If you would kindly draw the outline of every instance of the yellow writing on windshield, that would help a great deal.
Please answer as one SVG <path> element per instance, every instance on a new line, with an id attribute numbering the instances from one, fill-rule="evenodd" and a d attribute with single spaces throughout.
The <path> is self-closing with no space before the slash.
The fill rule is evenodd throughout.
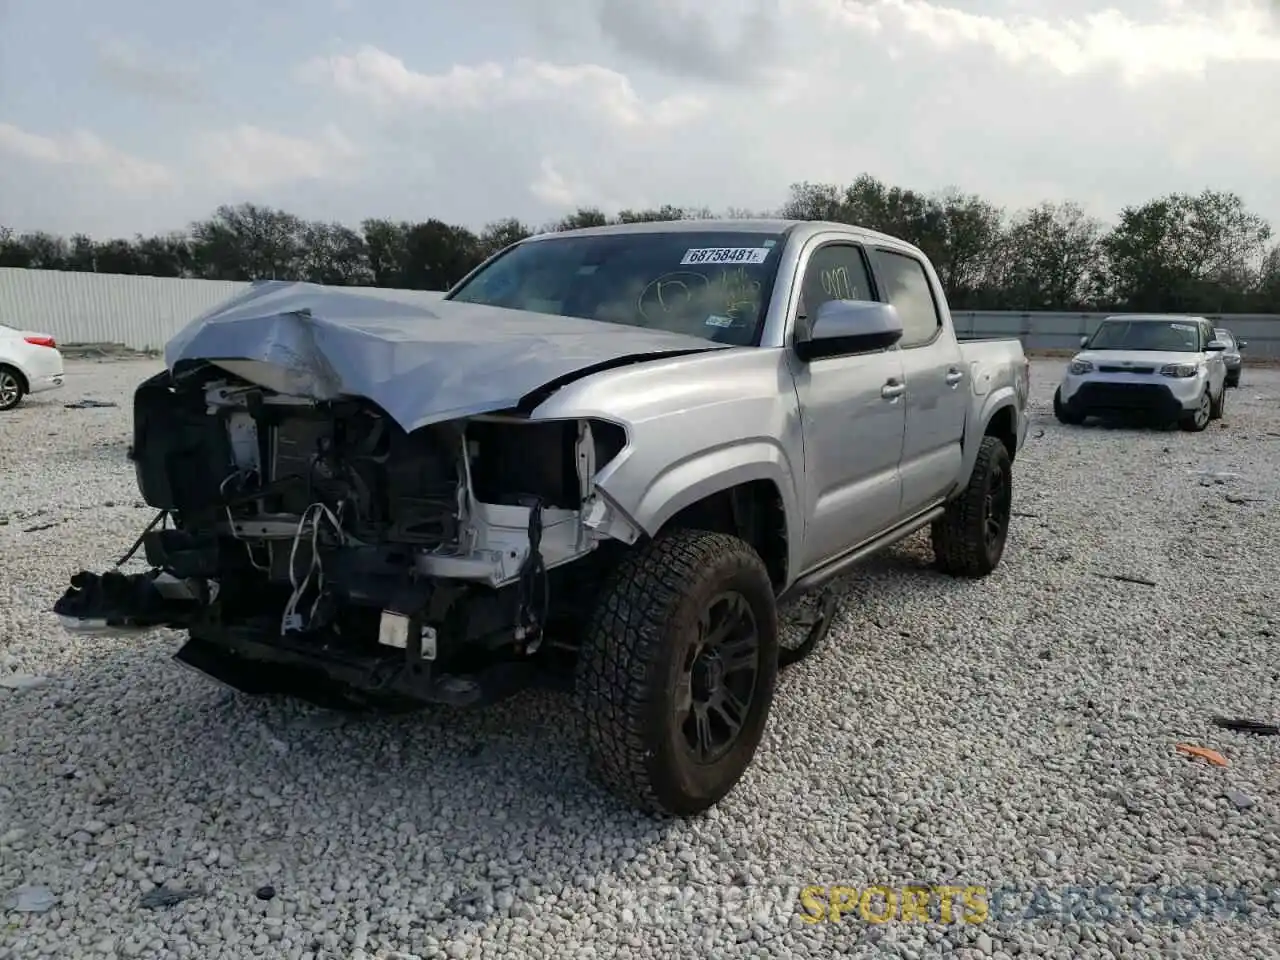
<path id="1" fill-rule="evenodd" d="M 725 313 L 732 316 L 744 309 L 753 310 L 758 305 L 761 286 L 759 281 L 752 279 L 742 267 L 724 271 L 715 283 L 717 298 L 722 298 L 722 308 Z"/>
<path id="2" fill-rule="evenodd" d="M 659 281 L 655 286 L 655 296 L 658 303 L 664 311 L 670 311 L 687 305 L 692 298 L 692 294 L 689 290 L 687 284 L 681 280 Z"/>
<path id="3" fill-rule="evenodd" d="M 637 309 L 643 318 L 661 317 L 688 310 L 695 299 L 708 286 L 705 275 L 690 271 L 677 271 L 659 276 L 648 283 L 641 292 L 637 300 Z"/>

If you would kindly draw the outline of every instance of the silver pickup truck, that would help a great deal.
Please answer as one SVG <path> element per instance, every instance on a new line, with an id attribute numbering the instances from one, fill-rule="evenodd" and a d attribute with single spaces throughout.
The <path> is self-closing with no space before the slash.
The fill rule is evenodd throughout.
<path id="1" fill-rule="evenodd" d="M 716 803 L 738 783 L 761 741 L 780 668 L 810 654 L 830 626 L 834 606 L 828 582 L 857 562 L 927 526 L 941 570 L 981 578 L 1000 563 L 1011 514 L 1011 465 L 1026 439 L 1029 367 L 1017 340 L 958 342 L 935 270 L 917 248 L 885 235 L 838 224 L 782 221 L 684 221 L 595 228 L 529 238 L 495 255 L 433 303 L 299 284 L 264 282 L 192 322 L 166 346 L 166 369 L 135 390 L 132 456 L 141 495 L 160 513 L 114 571 L 77 574 L 55 608 L 69 630 L 179 629 L 187 634 L 177 660 L 249 693 L 286 691 L 321 702 L 476 704 L 544 681 L 574 691 L 595 770 L 609 788 L 641 809 L 690 816 Z M 819 612 L 799 645 L 781 644 L 777 607 L 813 590 Z M 142 548 L 149 570 L 125 575 L 122 564 Z"/>

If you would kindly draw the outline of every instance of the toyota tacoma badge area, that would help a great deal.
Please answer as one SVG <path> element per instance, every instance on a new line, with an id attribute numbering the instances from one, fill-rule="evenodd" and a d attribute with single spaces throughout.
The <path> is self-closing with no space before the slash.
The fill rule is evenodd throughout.
<path id="1" fill-rule="evenodd" d="M 835 614 L 833 578 L 914 532 L 928 529 L 940 569 L 961 577 L 984 577 L 1001 562 L 1011 517 L 1013 463 L 1026 438 L 1029 367 L 1017 340 L 957 341 L 935 269 L 918 249 L 892 237 L 846 225 L 795 221 L 692 221 L 600 227 L 534 237 L 500 251 L 430 305 L 305 284 L 263 282 L 193 321 L 166 346 L 166 369 L 136 388 L 131 455 L 140 492 L 157 516 L 113 571 L 78 573 L 54 608 L 70 631 L 181 631 L 177 661 L 249 693 L 285 692 L 323 704 L 478 705 L 542 683 L 572 690 L 595 774 L 617 795 L 643 810 L 689 816 L 713 806 L 739 783 L 762 740 L 780 669 L 818 650 Z M 780 639 L 777 609 L 808 593 L 819 598 L 813 623 L 798 645 Z M 126 573 L 126 561 L 141 555 L 148 570 Z"/>

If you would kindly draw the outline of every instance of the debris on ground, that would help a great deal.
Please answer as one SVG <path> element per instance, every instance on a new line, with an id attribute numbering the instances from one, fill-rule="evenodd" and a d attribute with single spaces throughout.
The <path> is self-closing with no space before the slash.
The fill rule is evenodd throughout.
<path id="1" fill-rule="evenodd" d="M 1213 765 L 1223 767 L 1229 766 L 1229 761 L 1219 753 L 1211 749 L 1195 745 L 1182 743 L 1176 745 L 1175 749 L 1191 758 L 1201 758 Z"/>
<path id="2" fill-rule="evenodd" d="M 53 528 L 64 521 L 55 521 L 53 522 L 47 523 L 30 527 L 23 530 L 24 533 L 28 533 L 39 532 Z"/>
<path id="3" fill-rule="evenodd" d="M 11 892 L 4 900 L 4 908 L 11 911 L 26 913 L 45 913 L 55 905 L 56 898 L 50 889 L 44 886 L 22 886 Z"/>
<path id="4" fill-rule="evenodd" d="M 176 905 L 186 900 L 201 896 L 198 892 L 185 889 L 173 889 L 162 887 L 157 887 L 143 894 L 139 902 L 140 906 L 147 909 L 159 909 Z"/>
<path id="5" fill-rule="evenodd" d="M 39 686 L 48 682 L 48 678 L 42 676 L 18 673 L 6 675 L 0 675 L 0 688 L 12 690 L 22 690 Z"/>
<path id="6" fill-rule="evenodd" d="M 1205 486 L 1218 485 L 1224 485 L 1229 482 L 1243 479 L 1243 475 L 1236 472 L 1215 470 L 1211 468 L 1189 471 L 1193 474 L 1199 476 L 1201 485 Z"/>
<path id="7" fill-rule="evenodd" d="M 1247 497 L 1236 494 L 1228 493 L 1224 498 L 1226 502 L 1239 505 L 1251 503 L 1257 503 L 1266 502 L 1264 498 L 1259 498 Z"/>
<path id="8" fill-rule="evenodd" d="M 1125 574 L 1119 574 L 1097 573 L 1096 575 L 1103 578 L 1123 582 L 1152 587 L 1159 586 L 1156 582 L 1146 578 Z"/>
<path id="9" fill-rule="evenodd" d="M 84 398 L 79 401 L 64 404 L 65 409 L 113 408 L 119 405 L 114 402 L 97 400 L 90 398 Z"/>
<path id="10" fill-rule="evenodd" d="M 1223 797 L 1228 800 L 1235 806 L 1237 810 L 1243 811 L 1251 808 L 1254 804 L 1254 800 L 1250 797 L 1242 792 L 1234 789 L 1228 789 L 1223 793 Z"/>
<path id="11" fill-rule="evenodd" d="M 1211 722 L 1217 727 L 1238 732 L 1245 732 L 1265 736 L 1273 736 L 1280 735 L 1280 725 L 1250 719 L 1238 718 L 1214 717 Z"/>

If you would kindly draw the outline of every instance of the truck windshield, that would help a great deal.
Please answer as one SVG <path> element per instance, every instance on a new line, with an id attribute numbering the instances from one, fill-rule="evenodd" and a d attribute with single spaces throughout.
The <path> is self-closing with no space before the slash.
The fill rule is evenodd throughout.
<path id="1" fill-rule="evenodd" d="M 1105 350 L 1122 350 L 1168 352 L 1195 352 L 1201 349 L 1199 326 L 1192 322 L 1144 320 L 1109 320 L 1104 322 L 1087 342 L 1086 349 Z"/>
<path id="2" fill-rule="evenodd" d="M 505 252 L 448 295 L 451 300 L 663 330 L 740 346 L 757 345 L 784 243 L 782 234 L 739 231 L 700 232 L 655 230 L 601 235 L 553 237 L 521 244 Z"/>

